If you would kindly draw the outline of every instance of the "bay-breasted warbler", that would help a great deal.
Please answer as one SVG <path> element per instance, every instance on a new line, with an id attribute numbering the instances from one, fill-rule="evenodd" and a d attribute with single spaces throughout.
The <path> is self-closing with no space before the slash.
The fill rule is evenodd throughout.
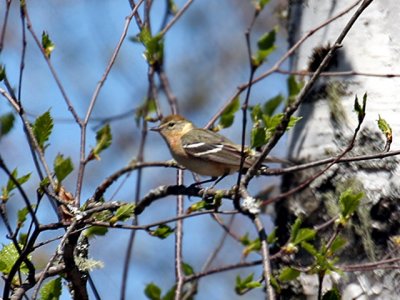
<path id="1" fill-rule="evenodd" d="M 166 142 L 174 159 L 180 165 L 200 175 L 214 177 L 221 177 L 239 171 L 241 159 L 241 146 L 234 143 L 227 138 L 219 134 L 212 131 L 196 127 L 189 121 L 179 115 L 170 115 L 162 119 L 158 127 L 151 128 L 151 130 L 159 132 Z M 244 152 L 245 158 L 243 168 L 247 169 L 254 163 L 258 156 L 256 152 L 246 147 Z"/>

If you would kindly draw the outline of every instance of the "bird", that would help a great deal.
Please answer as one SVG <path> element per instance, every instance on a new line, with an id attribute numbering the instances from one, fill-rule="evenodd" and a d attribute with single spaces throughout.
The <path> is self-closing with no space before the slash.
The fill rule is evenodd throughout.
<path id="1" fill-rule="evenodd" d="M 178 164 L 195 173 L 204 176 L 212 176 L 210 181 L 219 178 L 218 181 L 228 175 L 239 171 L 241 162 L 242 149 L 241 145 L 236 144 L 221 134 L 209 130 L 196 127 L 192 122 L 177 114 L 173 114 L 163 118 L 158 126 L 151 128 L 152 131 L 156 131 L 162 136 L 169 148 L 171 155 Z M 244 152 L 245 157 L 243 165 L 244 170 L 250 168 L 258 158 L 259 153 L 249 148 L 245 147 Z M 202 183 L 209 182 L 204 180 Z"/>

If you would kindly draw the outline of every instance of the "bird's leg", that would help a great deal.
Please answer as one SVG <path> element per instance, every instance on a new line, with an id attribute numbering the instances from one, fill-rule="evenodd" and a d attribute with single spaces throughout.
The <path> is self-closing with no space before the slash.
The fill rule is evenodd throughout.
<path id="1" fill-rule="evenodd" d="M 229 174 L 224 174 L 223 176 L 217 177 L 213 177 L 210 179 L 199 182 L 193 183 L 193 184 L 189 186 L 189 188 L 191 187 L 198 186 L 205 183 L 212 182 L 214 183 L 209 187 L 206 187 L 204 190 L 202 198 L 203 201 L 204 199 L 205 201 L 208 190 L 213 189 L 216 185 L 218 183 L 228 175 Z"/>
<path id="2" fill-rule="evenodd" d="M 216 181 L 220 181 L 221 180 L 217 177 L 213 177 L 211 178 L 203 181 L 197 182 L 196 182 L 190 185 L 189 188 L 190 188 L 202 185 L 202 184 Z"/>

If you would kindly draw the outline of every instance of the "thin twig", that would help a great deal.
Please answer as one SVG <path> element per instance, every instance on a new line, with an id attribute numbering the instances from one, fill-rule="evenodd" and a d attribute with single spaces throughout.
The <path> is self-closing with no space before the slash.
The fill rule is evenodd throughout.
<path id="1" fill-rule="evenodd" d="M 268 245 L 267 240 L 267 235 L 265 231 L 265 229 L 260 219 L 259 215 L 255 215 L 254 220 L 254 224 L 256 228 L 260 239 L 261 245 L 262 262 L 263 268 L 263 272 L 265 283 L 267 293 L 266 294 L 266 299 L 270 300 L 274 300 L 275 298 L 275 294 L 274 289 L 271 284 L 272 272 L 270 261 Z"/>
<path id="2" fill-rule="evenodd" d="M 189 7 L 192 3 L 195 0 L 188 0 L 182 8 L 182 9 L 178 11 L 174 18 L 167 24 L 159 34 L 160 36 L 164 36 L 166 33 L 175 23 Z"/>
<path id="3" fill-rule="evenodd" d="M 365 0 L 353 15 L 340 34 L 331 48 L 322 61 L 312 77 L 303 87 L 297 96 L 293 104 L 287 106 L 284 113 L 281 123 L 276 128 L 273 135 L 265 146 L 257 161 L 249 168 L 246 174 L 243 178 L 240 185 L 242 187 L 246 187 L 251 179 L 256 175 L 257 171 L 267 155 L 280 139 L 285 132 L 290 120 L 290 118 L 304 100 L 313 87 L 319 77 L 319 75 L 329 63 L 337 49 L 340 47 L 344 39 L 358 18 L 367 7 L 371 4 L 373 0 Z"/>
<path id="4" fill-rule="evenodd" d="M 185 276 L 183 272 L 183 260 L 182 256 L 183 240 L 183 220 L 179 219 L 176 223 L 175 240 L 175 268 L 176 284 L 175 295 L 174 300 L 180 300 L 182 296 L 183 292 L 183 287 Z M 182 215 L 184 212 L 184 199 L 182 195 L 178 195 L 177 200 L 177 215 Z M 183 171 L 178 169 L 177 176 L 179 185 L 183 185 Z"/>
<path id="5" fill-rule="evenodd" d="M 93 110 L 95 104 L 101 89 L 105 82 L 113 66 L 121 48 L 127 34 L 128 29 L 130 24 L 133 17 L 144 0 L 140 0 L 138 4 L 133 8 L 131 13 L 126 18 L 125 22 L 124 27 L 119 40 L 114 50 L 103 74 L 100 80 L 96 86 L 90 101 L 85 117 L 83 121 L 77 121 L 81 128 L 80 149 L 80 161 L 76 184 L 76 189 L 75 196 L 76 206 L 80 206 L 80 197 L 83 183 L 83 179 L 85 168 L 87 161 L 85 156 L 86 140 L 86 128 Z"/>
<path id="6" fill-rule="evenodd" d="M 285 61 L 294 54 L 297 49 L 310 37 L 318 31 L 322 29 L 334 21 L 343 16 L 349 12 L 363 0 L 357 0 L 357 1 L 339 13 L 335 16 L 325 21 L 313 29 L 308 32 L 279 59 L 272 68 L 268 70 L 254 79 L 250 84 L 255 84 L 278 70 Z M 232 97 L 227 101 L 225 103 L 210 120 L 206 125 L 205 128 L 210 128 L 226 108 L 228 106 L 248 87 L 249 82 L 239 85 L 236 91 Z"/>

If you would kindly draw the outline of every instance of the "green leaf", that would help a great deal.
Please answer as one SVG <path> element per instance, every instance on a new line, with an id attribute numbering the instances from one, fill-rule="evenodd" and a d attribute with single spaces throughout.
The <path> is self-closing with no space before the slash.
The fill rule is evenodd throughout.
<path id="1" fill-rule="evenodd" d="M 266 59 L 276 48 L 275 43 L 276 33 L 276 29 L 274 29 L 269 32 L 264 34 L 258 41 L 257 46 L 258 44 L 258 50 L 256 53 L 255 57 L 252 57 L 252 63 L 253 67 L 259 67 Z"/>
<path id="2" fill-rule="evenodd" d="M 70 158 L 69 157 L 65 159 L 64 158 L 63 154 L 58 154 L 55 159 L 54 162 L 54 169 L 55 175 L 59 183 L 60 183 L 73 171 L 74 167 Z"/>
<path id="3" fill-rule="evenodd" d="M 144 55 L 146 59 L 150 65 L 161 64 L 162 64 L 163 60 L 164 50 L 164 44 L 163 39 L 161 35 L 157 35 L 153 37 L 152 37 L 150 32 L 148 28 L 144 27 L 140 33 L 139 35 L 139 39 L 145 47 L 146 49 L 144 53 Z"/>
<path id="4" fill-rule="evenodd" d="M 387 143 L 391 144 L 393 136 L 392 132 L 392 128 L 391 127 L 385 119 L 381 118 L 380 114 L 377 122 L 378 124 L 378 126 L 381 131 L 385 136 L 387 141 Z"/>
<path id="5" fill-rule="evenodd" d="M 359 205 L 361 200 L 364 196 L 364 192 L 354 193 L 352 189 L 348 189 L 341 193 L 339 200 L 339 207 L 341 215 L 346 219 L 350 218 L 351 216 L 355 211 Z"/>
<path id="6" fill-rule="evenodd" d="M 40 300 L 58 300 L 60 297 L 62 292 L 61 277 L 57 277 L 56 279 L 52 280 L 51 280 L 44 285 L 43 286 L 40 291 Z"/>
<path id="7" fill-rule="evenodd" d="M 162 300 L 174 300 L 175 298 L 176 285 L 175 285 L 171 287 L 168 291 L 162 298 Z M 188 300 L 193 300 L 193 298 L 189 298 Z"/>
<path id="8" fill-rule="evenodd" d="M 199 210 L 205 209 L 205 208 L 207 204 L 207 202 L 203 200 L 192 204 L 188 209 L 187 212 L 189 214 L 196 211 L 201 211 Z"/>
<path id="9" fill-rule="evenodd" d="M 235 290 L 237 294 L 242 294 L 245 290 L 249 289 L 258 288 L 262 286 L 260 282 L 256 281 L 253 281 L 254 274 L 252 272 L 249 276 L 243 279 L 238 275 L 236 278 L 236 281 Z"/>
<path id="10" fill-rule="evenodd" d="M 156 230 L 149 230 L 150 235 L 157 237 L 161 239 L 165 239 L 166 238 L 175 231 L 173 229 L 167 225 L 163 224 L 161 225 L 159 225 Z"/>
<path id="11" fill-rule="evenodd" d="M 365 117 L 366 113 L 366 109 L 367 93 L 365 93 L 363 97 L 363 104 L 361 105 L 356 94 L 354 104 L 354 109 L 358 116 L 358 121 L 360 125 L 363 121 Z"/>
<path id="12" fill-rule="evenodd" d="M 0 65 L 0 82 L 4 80 L 6 78 L 6 74 L 5 67 L 4 65 Z"/>
<path id="13" fill-rule="evenodd" d="M 4 136 L 10 132 L 14 125 L 15 118 L 13 114 L 12 113 L 8 113 L 3 115 L 0 117 L 0 138 Z"/>
<path id="14" fill-rule="evenodd" d="M 267 243 L 270 245 L 276 243 L 278 240 L 277 235 L 276 237 L 277 228 L 273 228 L 275 229 L 268 235 L 267 239 Z"/>
<path id="15" fill-rule="evenodd" d="M 14 244 L 10 243 L 12 244 L 4 245 L 0 252 L 0 272 L 1 272 L 5 275 L 9 274 L 9 273 L 19 257 L 19 254 L 17 250 L 14 245 Z M 21 263 L 20 271 L 24 274 L 28 274 L 28 269 L 25 263 Z M 22 248 L 22 245 L 19 246 Z M 27 258 L 30 259 L 30 257 Z"/>
<path id="16" fill-rule="evenodd" d="M 257 238 L 252 241 L 250 241 L 248 245 L 242 250 L 243 256 L 247 256 L 252 252 L 256 252 L 260 251 L 261 247 L 261 243 L 259 238 Z"/>
<path id="17" fill-rule="evenodd" d="M 263 106 L 263 113 L 269 116 L 272 116 L 281 103 L 283 102 L 284 98 L 283 96 L 279 94 L 279 95 L 276 96 L 268 100 L 267 100 Z"/>
<path id="18" fill-rule="evenodd" d="M 38 144 L 41 150 L 44 151 L 45 149 L 48 145 L 44 145 L 48 140 L 51 134 L 53 127 L 53 120 L 51 116 L 49 111 L 47 111 L 36 119 L 33 125 L 33 133 Z"/>
<path id="19" fill-rule="evenodd" d="M 144 292 L 148 299 L 153 300 L 160 300 L 161 298 L 161 290 L 158 286 L 153 283 L 149 283 L 146 287 Z"/>
<path id="20" fill-rule="evenodd" d="M 18 210 L 17 216 L 18 214 L 18 220 L 17 227 L 19 227 L 19 228 L 23 227 L 24 223 L 26 220 L 27 216 L 29 212 L 28 207 L 24 207 L 23 209 Z M 34 209 L 36 206 L 37 205 L 32 205 L 32 209 Z"/>
<path id="21" fill-rule="evenodd" d="M 287 81 L 289 96 L 295 96 L 300 92 L 303 85 L 301 82 L 297 82 L 294 75 L 292 75 L 288 77 Z"/>
<path id="22" fill-rule="evenodd" d="M 331 245 L 330 250 L 333 253 L 335 253 L 342 249 L 347 243 L 347 240 L 341 236 L 339 234 L 334 240 Z"/>
<path id="23" fill-rule="evenodd" d="M 251 112 L 251 116 L 253 123 L 264 120 L 263 119 L 263 112 L 260 104 L 257 104 L 257 105 L 250 107 Z"/>
<path id="24" fill-rule="evenodd" d="M 103 236 L 108 232 L 108 228 L 107 227 L 99 226 L 91 226 L 82 233 L 88 238 L 90 238 L 96 236 Z"/>
<path id="25" fill-rule="evenodd" d="M 136 109 L 135 114 L 135 121 L 137 126 L 139 127 L 140 123 L 140 120 L 143 118 L 148 119 L 150 113 L 156 112 L 157 108 L 157 104 L 155 100 L 153 99 L 148 99 Z"/>
<path id="26" fill-rule="evenodd" d="M 293 242 L 296 238 L 300 229 L 302 222 L 301 218 L 298 217 L 295 221 L 291 227 L 290 234 L 290 241 Z"/>
<path id="27" fill-rule="evenodd" d="M 52 52 L 55 48 L 55 45 L 51 40 L 47 32 L 43 31 L 42 34 L 42 46 L 44 50 L 46 57 L 50 58 Z"/>
<path id="28" fill-rule="evenodd" d="M 275 47 L 274 45 L 276 37 L 276 28 L 274 28 L 274 29 L 267 33 L 261 36 L 257 43 L 259 51 L 260 50 L 270 50 L 270 49 Z"/>
<path id="29" fill-rule="evenodd" d="M 111 129 L 109 124 L 104 125 L 101 129 L 97 131 L 96 135 L 96 139 L 97 143 L 91 154 L 94 158 L 98 160 L 100 159 L 99 155 L 102 151 L 106 149 L 111 145 L 112 139 Z"/>
<path id="30" fill-rule="evenodd" d="M 254 124 L 252 129 L 251 132 L 251 148 L 255 148 L 263 146 L 266 142 L 266 135 L 265 128 L 260 125 L 259 122 L 255 124 Z"/>
<path id="31" fill-rule="evenodd" d="M 300 271 L 293 269 L 289 267 L 284 267 L 281 271 L 279 276 L 279 280 L 282 282 L 287 282 L 295 279 L 300 275 Z"/>
<path id="32" fill-rule="evenodd" d="M 273 275 L 270 279 L 270 283 L 271 285 L 275 290 L 278 294 L 281 294 L 281 291 L 282 289 L 277 280 Z"/>
<path id="33" fill-rule="evenodd" d="M 322 300 L 338 300 L 342 299 L 339 290 L 336 288 L 334 288 L 328 291 L 323 295 Z"/>
<path id="34" fill-rule="evenodd" d="M 6 201 L 10 198 L 11 194 L 11 191 L 17 188 L 17 186 L 11 178 L 9 178 L 9 179 L 6 186 L 4 187 L 2 187 L 2 194 L 0 198 L 2 201 Z M 19 185 L 22 185 L 29 180 L 31 173 L 29 173 L 25 175 L 18 178 L 18 173 L 17 169 L 15 169 L 11 172 L 11 176 L 17 181 Z"/>
<path id="35" fill-rule="evenodd" d="M 318 252 L 316 248 L 311 244 L 303 241 L 301 244 L 301 247 L 307 251 L 309 253 L 314 256 L 317 256 L 318 254 Z"/>
<path id="36" fill-rule="evenodd" d="M 134 215 L 135 204 L 125 204 L 120 207 L 117 210 L 114 216 L 110 219 L 110 223 L 113 224 L 119 221 L 125 221 Z"/>
<path id="37" fill-rule="evenodd" d="M 263 119 L 268 131 L 271 133 L 273 133 L 278 125 L 280 124 L 282 120 L 284 115 L 283 113 L 280 113 L 270 117 L 266 115 L 263 116 Z M 298 121 L 302 119 L 302 117 L 291 116 L 288 124 L 286 130 L 289 130 L 295 126 Z"/>
<path id="38" fill-rule="evenodd" d="M 293 242 L 294 245 L 296 245 L 304 241 L 307 241 L 314 238 L 316 234 L 316 231 L 312 229 L 306 228 L 303 228 L 299 229 L 298 233 L 294 241 Z"/>
<path id="39" fill-rule="evenodd" d="M 221 115 L 219 123 L 219 126 L 222 128 L 227 128 L 231 126 L 233 124 L 235 113 L 239 110 L 240 106 L 240 101 L 239 97 L 236 97 L 224 110 Z"/>
<path id="40" fill-rule="evenodd" d="M 183 263 L 182 266 L 183 271 L 185 275 L 185 276 L 189 276 L 194 274 L 194 270 L 193 267 L 186 263 Z"/>
<path id="41" fill-rule="evenodd" d="M 265 6 L 266 5 L 271 1 L 269 0 L 258 0 L 258 2 L 256 3 L 258 7 L 256 8 L 262 11 Z"/>
<path id="42" fill-rule="evenodd" d="M 174 0 L 168 0 L 168 4 L 169 12 L 173 15 L 174 15 L 178 12 L 178 8 Z"/>

